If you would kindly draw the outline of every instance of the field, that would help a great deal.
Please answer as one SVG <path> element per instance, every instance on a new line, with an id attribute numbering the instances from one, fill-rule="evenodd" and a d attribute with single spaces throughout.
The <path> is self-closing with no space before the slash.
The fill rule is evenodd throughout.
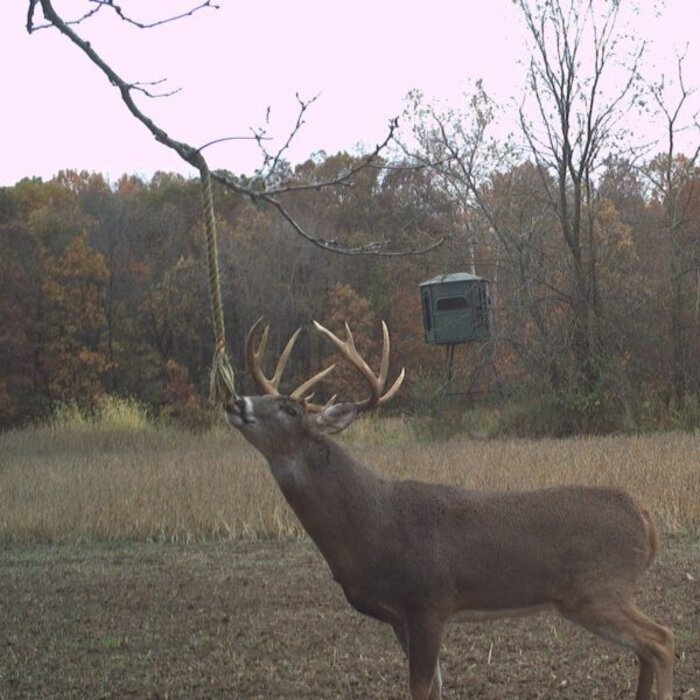
<path id="1" fill-rule="evenodd" d="M 133 539 L 178 542 L 210 541 L 218 539 L 295 538 L 304 534 L 266 470 L 264 460 L 233 430 L 222 427 L 199 435 L 152 424 L 136 406 L 115 401 L 93 420 L 71 410 L 59 416 L 54 423 L 25 430 L 0 434 L 0 542 L 77 542 Z M 473 440 L 461 438 L 440 441 L 416 438 L 409 421 L 396 418 L 384 420 L 361 420 L 350 428 L 343 440 L 352 453 L 386 476 L 448 483 L 471 489 L 528 489 L 566 483 L 621 485 L 646 502 L 663 532 L 700 532 L 700 432 L 560 440 Z"/>
<path id="2" fill-rule="evenodd" d="M 182 545 L 143 543 L 96 545 L 13 546 L 0 551 L 0 698 L 151 698 L 342 699 L 405 698 L 406 667 L 389 629 L 350 610 L 319 555 L 307 542 L 252 541 Z M 489 700 L 544 698 L 589 699 L 632 698 L 636 668 L 632 655 L 595 639 L 555 617 L 540 617 L 450 627 L 443 652 L 446 699 L 470 698 Z M 696 539 L 667 537 L 662 555 L 643 585 L 640 606 L 674 629 L 677 639 L 676 698 L 698 699 L 700 692 L 700 546 Z"/>
<path id="3" fill-rule="evenodd" d="M 319 555 L 303 536 L 259 458 L 232 431 L 216 430 L 195 436 L 156 426 L 128 407 L 93 421 L 72 414 L 48 426 L 0 435 L 0 698 L 405 698 L 406 666 L 390 631 L 350 610 Z M 557 483 L 621 484 L 647 502 L 663 531 L 662 552 L 639 593 L 640 607 L 675 631 L 677 642 L 676 697 L 700 699 L 700 433 L 542 441 L 418 440 L 403 419 L 354 425 L 347 448 L 385 474 L 453 483 L 472 488 L 530 488 Z M 551 616 L 450 627 L 443 652 L 446 698 L 631 698 L 636 669 L 633 657 Z"/>

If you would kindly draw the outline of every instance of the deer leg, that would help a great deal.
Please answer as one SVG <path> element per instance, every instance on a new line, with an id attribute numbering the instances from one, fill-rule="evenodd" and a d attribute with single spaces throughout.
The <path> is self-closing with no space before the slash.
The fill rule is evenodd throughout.
<path id="1" fill-rule="evenodd" d="M 674 657 L 674 640 L 672 632 L 667 628 L 652 621 L 630 603 L 627 610 L 629 617 L 643 632 L 647 640 L 648 650 L 645 656 L 638 652 L 640 659 L 640 668 L 637 691 L 637 700 L 644 700 L 651 697 L 652 678 L 656 677 L 657 700 L 672 700 L 673 671 Z M 646 663 L 641 662 L 642 657 Z M 643 695 L 646 690 L 647 696 Z"/>
<path id="2" fill-rule="evenodd" d="M 654 668 L 652 664 L 641 656 L 638 656 L 640 666 L 635 700 L 649 700 L 651 697 L 652 688 L 654 677 Z"/>
<path id="3" fill-rule="evenodd" d="M 579 605 L 561 606 L 560 610 L 565 617 L 589 630 L 597 635 L 632 649 L 637 655 L 640 661 L 640 668 L 637 685 L 636 700 L 651 700 L 651 692 L 654 678 L 656 682 L 658 700 L 672 700 L 674 648 L 673 636 L 670 630 L 650 620 L 628 601 L 598 600 Z"/>
<path id="4" fill-rule="evenodd" d="M 344 587 L 343 590 L 348 601 L 358 612 L 391 624 L 399 643 L 410 663 L 409 642 L 409 633 L 407 625 L 403 617 L 399 617 L 397 613 L 383 606 L 370 603 L 352 595 L 351 591 Z M 442 677 L 439 660 L 436 660 L 430 694 L 427 700 L 441 700 Z"/>
<path id="5" fill-rule="evenodd" d="M 393 622 L 392 625 L 393 629 L 401 647 L 407 657 L 409 653 L 408 636 L 405 625 L 403 621 Z"/>
<path id="6" fill-rule="evenodd" d="M 440 700 L 441 696 L 442 682 L 442 677 L 439 659 L 436 663 L 429 700 Z M 391 623 L 400 645 L 407 657 L 409 656 L 409 643 L 408 636 L 404 622 Z"/>
<path id="7" fill-rule="evenodd" d="M 407 620 L 409 672 L 410 688 L 412 700 L 439 700 L 441 696 L 441 676 L 439 666 L 439 655 L 444 629 L 444 621 L 431 616 L 416 616 Z"/>
<path id="8" fill-rule="evenodd" d="M 442 686 L 442 677 L 439 658 L 436 663 L 435 668 L 430 697 L 429 695 L 429 700 L 440 700 L 441 696 Z"/>

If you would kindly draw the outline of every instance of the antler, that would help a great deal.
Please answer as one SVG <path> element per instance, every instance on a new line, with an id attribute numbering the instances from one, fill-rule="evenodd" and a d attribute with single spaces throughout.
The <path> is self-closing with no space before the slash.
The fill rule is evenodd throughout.
<path id="1" fill-rule="evenodd" d="M 271 379 L 265 376 L 261 367 L 261 359 L 264 354 L 269 334 L 269 325 L 265 325 L 257 350 L 254 346 L 254 339 L 263 318 L 259 318 L 251 328 L 246 338 L 245 351 L 246 363 L 258 390 L 265 394 L 276 396 L 280 395 L 278 388 L 281 378 L 294 345 L 301 329 L 297 329 L 287 343 L 278 361 Z M 304 401 L 308 410 L 320 412 L 324 407 L 310 403 L 313 395 L 309 395 L 309 390 L 333 370 L 336 365 L 331 365 L 309 378 L 293 391 L 289 397 Z"/>
<path id="2" fill-rule="evenodd" d="M 355 403 L 359 411 L 366 411 L 383 405 L 393 398 L 400 388 L 405 377 L 404 368 L 387 392 L 382 394 L 388 377 L 390 348 L 390 340 L 387 325 L 382 320 L 383 348 L 379 374 L 375 375 L 356 349 L 355 342 L 349 326 L 345 324 L 347 339 L 343 341 L 315 320 L 314 325 L 318 332 L 331 341 L 342 354 L 358 369 L 370 388 L 370 396 L 363 400 Z M 259 318 L 252 326 L 246 338 L 245 351 L 246 363 L 258 390 L 265 394 L 279 396 L 279 383 L 296 340 L 301 329 L 297 329 L 287 343 L 278 361 L 271 379 L 266 377 L 261 368 L 261 360 L 265 351 L 269 334 L 269 326 L 265 326 L 256 349 L 254 340 L 263 318 Z M 332 371 L 336 365 L 332 365 L 317 373 L 305 381 L 290 394 L 291 398 L 304 401 L 307 411 L 312 412 L 320 412 L 333 403 L 337 397 L 333 396 L 324 406 L 312 403 L 313 394 L 309 393 L 310 389 Z"/>
<path id="3" fill-rule="evenodd" d="M 389 333 L 386 323 L 382 320 L 383 342 L 383 348 L 379 374 L 375 375 L 356 349 L 355 342 L 349 325 L 345 323 L 347 339 L 343 341 L 330 331 L 314 320 L 315 329 L 333 343 L 336 347 L 358 370 L 367 383 L 371 392 L 369 397 L 359 402 L 355 402 L 358 411 L 366 411 L 384 405 L 395 396 L 402 384 L 405 377 L 405 369 L 402 369 L 399 375 L 389 390 L 382 394 L 387 380 L 389 367 L 390 345 Z"/>

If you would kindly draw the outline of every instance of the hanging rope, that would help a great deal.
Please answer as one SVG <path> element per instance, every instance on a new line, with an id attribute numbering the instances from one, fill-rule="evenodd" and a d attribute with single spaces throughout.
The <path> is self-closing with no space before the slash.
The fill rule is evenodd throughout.
<path id="1" fill-rule="evenodd" d="M 207 246 L 212 317 L 215 338 L 214 353 L 210 378 L 210 402 L 214 404 L 227 404 L 237 397 L 234 384 L 235 380 L 234 373 L 225 350 L 225 336 L 224 319 L 220 287 L 218 254 L 210 173 L 206 164 L 202 164 L 200 168 L 203 208 Z"/>

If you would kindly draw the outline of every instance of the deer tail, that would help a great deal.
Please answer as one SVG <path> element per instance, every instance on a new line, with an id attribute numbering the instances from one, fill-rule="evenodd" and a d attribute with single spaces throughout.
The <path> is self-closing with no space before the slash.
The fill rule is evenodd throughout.
<path id="1" fill-rule="evenodd" d="M 640 507 L 641 514 L 644 525 L 647 542 L 647 556 L 645 564 L 645 568 L 649 568 L 654 560 L 657 554 L 659 546 L 659 536 L 657 527 L 651 514 L 645 507 L 641 506 Z"/>

